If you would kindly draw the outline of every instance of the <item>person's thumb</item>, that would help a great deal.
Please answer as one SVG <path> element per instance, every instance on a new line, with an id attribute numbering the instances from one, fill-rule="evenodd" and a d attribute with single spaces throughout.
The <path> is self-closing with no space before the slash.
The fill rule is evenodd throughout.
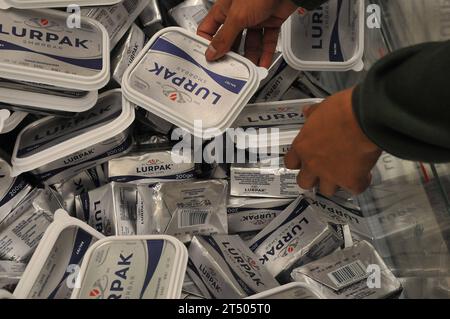
<path id="1" fill-rule="evenodd" d="M 236 39 L 241 33 L 245 29 L 245 25 L 237 19 L 231 14 L 227 17 L 223 26 L 222 27 L 213 38 L 206 52 L 206 59 L 209 61 L 214 61 L 222 57 L 230 51 Z"/>

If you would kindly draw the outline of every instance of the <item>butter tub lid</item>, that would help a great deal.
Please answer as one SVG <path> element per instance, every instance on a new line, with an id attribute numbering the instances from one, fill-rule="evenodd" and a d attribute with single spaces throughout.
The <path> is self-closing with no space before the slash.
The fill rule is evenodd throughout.
<path id="1" fill-rule="evenodd" d="M 211 63 L 207 62 L 204 54 L 208 46 L 208 41 L 186 30 L 176 27 L 170 27 L 162 30 L 154 35 L 124 74 L 122 85 L 125 97 L 137 105 L 197 136 L 206 138 L 219 135 L 232 124 L 243 108 L 258 88 L 260 82 L 267 74 L 267 70 L 257 67 L 250 61 L 234 53 L 230 53 L 217 62 Z M 202 128 L 195 130 L 194 121 L 202 120 Z"/>
<path id="2" fill-rule="evenodd" d="M 33 293 L 46 294 L 43 298 L 46 298 L 51 295 L 59 288 L 59 281 L 63 279 L 65 272 L 57 268 L 64 265 L 57 265 L 53 272 L 59 272 L 63 274 L 61 278 L 56 278 L 51 274 L 47 273 L 49 280 L 44 285 L 41 276 L 43 272 L 47 272 L 45 268 L 48 259 L 52 258 L 56 260 L 60 263 L 67 261 L 64 270 L 71 264 L 79 263 L 89 246 L 94 241 L 104 238 L 104 236 L 90 226 L 78 219 L 69 216 L 66 211 L 60 209 L 55 212 L 54 220 L 46 230 L 26 268 L 14 292 L 14 297 L 20 299 L 33 298 Z M 66 251 L 71 248 L 77 248 L 71 254 Z M 65 253 L 69 258 L 63 258 Z M 58 244 L 60 249 L 54 248 Z M 50 282 L 57 279 L 58 282 Z M 54 253 L 60 255 L 55 257 Z M 76 246 L 69 247 L 71 244 Z"/>
<path id="3" fill-rule="evenodd" d="M 67 22 L 70 18 L 70 14 L 61 11 L 48 9 L 27 10 L 9 9 L 0 11 L 0 77 L 10 79 L 46 84 L 66 88 L 90 91 L 97 90 L 106 85 L 109 80 L 110 63 L 109 50 L 109 40 L 107 31 L 101 24 L 91 18 L 80 17 L 80 28 L 69 28 Z"/>
<path id="4" fill-rule="evenodd" d="M 17 8 L 22 9 L 45 8 L 54 8 L 67 7 L 76 1 L 70 0 L 0 0 L 0 9 Z M 116 4 L 122 0 L 77 0 L 76 4 L 80 6 L 86 6 L 103 5 Z"/>
<path id="5" fill-rule="evenodd" d="M 15 299 L 13 294 L 12 294 L 8 291 L 4 289 L 0 289 L 0 299 Z"/>
<path id="6" fill-rule="evenodd" d="M 180 299 L 188 258 L 187 248 L 176 238 L 168 235 L 149 235 L 147 236 L 112 236 L 100 240 L 90 247 L 83 261 L 79 274 L 80 286 L 74 289 L 71 299 L 98 299 L 109 298 L 132 299 Z M 120 284 L 123 290 L 115 289 L 113 283 Z M 116 276 L 120 270 L 123 276 Z"/>
<path id="7" fill-rule="evenodd" d="M 232 126 L 235 128 L 242 128 L 243 131 L 236 130 L 235 135 L 235 144 L 238 149 L 254 148 L 257 149 L 291 145 L 294 140 L 299 133 L 304 122 L 302 119 L 303 108 L 307 106 L 320 103 L 324 99 L 303 99 L 299 100 L 268 102 L 247 105 Z M 274 128 L 279 129 L 278 135 L 273 129 Z M 294 114 L 297 119 L 294 119 Z"/>
<path id="8" fill-rule="evenodd" d="M 0 109 L 0 130 L 0 134 L 4 134 L 10 132 L 16 128 L 27 115 L 27 113 L 23 112 L 11 112 L 5 109 Z M 2 106 L 0 102 L 0 108 Z"/>
<path id="9" fill-rule="evenodd" d="M 41 113 L 39 112 L 49 113 L 53 112 L 56 114 L 77 113 L 86 111 L 93 107 L 97 101 L 98 97 L 98 91 L 73 91 L 49 86 L 29 84 L 21 81 L 11 81 L 0 78 L 0 108 L 2 103 L 14 105 L 14 109 L 23 110 L 30 113 L 34 112 Z"/>
<path id="10" fill-rule="evenodd" d="M 301 8 L 291 16 L 282 28 L 282 49 L 285 60 L 294 69 L 306 71 L 346 71 L 350 70 L 361 71 L 363 67 L 364 36 L 365 22 L 365 9 L 363 0 L 331 0 L 315 10 L 309 11 Z"/>
<path id="11" fill-rule="evenodd" d="M 11 115 L 9 111 L 5 109 L 0 109 L 0 133 L 4 133 L 3 132 L 5 125 L 6 122 L 10 116 Z"/>
<path id="12" fill-rule="evenodd" d="M 267 290 L 263 292 L 244 298 L 246 299 L 325 299 L 318 290 L 303 283 L 297 282 L 292 282 L 287 284 Z"/>
<path id="13" fill-rule="evenodd" d="M 106 141 L 127 129 L 135 119 L 134 108 L 129 102 L 122 98 L 120 88 L 103 93 L 99 98 L 98 102 L 95 107 L 86 112 L 80 113 L 71 118 L 65 118 L 49 116 L 41 119 L 27 126 L 19 133 L 12 156 L 13 176 L 29 171 L 50 163 L 81 150 Z"/>

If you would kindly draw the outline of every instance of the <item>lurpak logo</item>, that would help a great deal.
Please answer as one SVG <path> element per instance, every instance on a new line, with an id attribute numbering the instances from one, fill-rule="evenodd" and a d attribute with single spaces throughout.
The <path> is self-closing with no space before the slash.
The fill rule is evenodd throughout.
<path id="1" fill-rule="evenodd" d="M 311 34 L 313 39 L 317 40 L 315 41 L 314 41 L 312 45 L 312 49 L 323 49 L 323 24 L 324 22 L 323 17 L 324 15 L 323 10 L 323 6 L 322 6 L 313 12 L 311 17 L 312 27 Z"/>
<path id="2" fill-rule="evenodd" d="M 147 163 L 147 165 L 142 165 L 141 167 L 137 167 L 136 169 L 136 173 L 142 173 L 161 172 L 168 171 L 172 170 L 173 166 L 173 164 L 166 164 L 162 161 L 158 159 L 150 159 Z"/>
<path id="3" fill-rule="evenodd" d="M 258 286 L 264 286 L 262 279 L 258 276 L 259 268 L 256 261 L 250 257 L 241 253 L 240 251 L 233 247 L 230 247 L 231 244 L 228 242 L 222 242 L 222 244 L 225 248 L 227 252 L 235 262 L 252 281 Z"/>
<path id="4" fill-rule="evenodd" d="M 33 18 L 25 22 L 25 24 L 30 27 L 37 28 L 39 28 L 56 32 L 60 32 L 63 31 L 63 27 L 62 27 L 57 23 L 53 21 L 49 20 L 45 18 Z"/>
<path id="5" fill-rule="evenodd" d="M 70 121 L 58 123 L 56 125 L 48 127 L 44 132 L 40 131 L 33 137 L 34 141 L 39 141 L 43 139 L 47 139 L 54 136 L 60 136 L 64 134 L 68 134 L 69 132 L 73 132 L 85 126 L 87 122 L 92 125 L 97 124 L 93 120 L 107 115 L 112 109 L 112 105 L 107 105 L 99 109 L 91 111 L 87 113 L 78 115 Z M 0 26 L 0 33 L 1 31 L 1 24 Z"/>
<path id="6" fill-rule="evenodd" d="M 105 275 L 103 276 L 94 282 L 93 286 L 89 293 L 89 297 L 91 298 L 98 299 L 102 299 L 108 285 L 108 277 L 109 276 Z"/>
<path id="7" fill-rule="evenodd" d="M 95 229 L 100 232 L 102 233 L 104 231 L 103 226 L 103 213 L 101 203 L 101 201 L 97 201 L 95 202 L 94 203 L 94 221 Z"/>
<path id="8" fill-rule="evenodd" d="M 336 218 L 341 222 L 349 222 L 353 224 L 359 224 L 359 220 L 355 217 L 346 212 L 346 210 L 341 208 L 337 206 L 336 207 L 328 206 L 326 203 L 311 199 L 310 201 L 312 205 L 313 205 L 325 211 L 326 211 L 332 216 Z"/>
<path id="9" fill-rule="evenodd" d="M 171 100 L 178 103 L 189 103 L 180 101 L 185 101 L 186 96 L 192 97 L 192 94 L 214 105 L 215 105 L 221 100 L 222 96 L 206 87 L 202 86 L 197 82 L 191 80 L 184 76 L 178 76 L 178 73 L 171 70 L 163 65 L 160 65 L 156 62 L 154 62 L 154 68 L 147 70 L 151 73 L 154 73 L 156 76 L 161 77 L 166 81 L 171 83 L 185 92 L 176 91 L 176 95 L 171 92 L 167 90 L 168 93 L 163 93 Z"/>
<path id="10" fill-rule="evenodd" d="M 95 148 L 89 150 L 83 151 L 64 160 L 64 164 L 67 165 L 84 160 L 95 155 Z"/>
<path id="11" fill-rule="evenodd" d="M 303 217 L 288 230 L 285 234 L 281 236 L 281 238 L 267 249 L 265 253 L 261 256 L 259 260 L 263 265 L 270 261 L 273 257 L 278 256 L 283 257 L 294 251 L 294 249 L 298 244 L 299 239 L 295 237 L 302 231 L 302 224 L 309 224 L 309 220 Z M 290 246 L 293 242 L 297 242 L 294 246 Z M 285 248 L 287 249 L 285 252 Z"/>
<path id="12" fill-rule="evenodd" d="M 108 297 L 108 299 L 122 299 L 122 293 L 124 290 L 123 282 L 128 279 L 128 272 L 130 269 L 133 253 L 124 256 L 122 253 L 119 256 L 117 263 L 118 268 L 114 273 L 115 279 L 112 281 L 109 289 L 111 293 Z"/>
<path id="13" fill-rule="evenodd" d="M 78 38 L 71 38 L 67 36 L 61 36 L 53 32 L 61 32 L 62 30 L 59 25 L 46 19 L 40 18 L 35 18 L 23 23 L 30 28 L 13 26 L 9 29 L 4 25 L 0 23 L 0 35 L 11 35 L 20 38 L 26 38 L 30 40 L 34 40 L 62 46 L 67 46 L 77 48 L 89 49 L 87 45 L 89 41 Z M 53 31 L 48 33 L 48 30 Z"/>
<path id="14" fill-rule="evenodd" d="M 241 222 L 248 222 L 254 225 L 261 225 L 265 224 L 268 220 L 272 220 L 273 219 L 278 215 L 274 212 L 263 212 L 258 214 L 252 215 L 248 215 L 244 216 L 241 218 Z"/>
<path id="15" fill-rule="evenodd" d="M 192 98 L 188 95 L 173 87 L 168 85 L 162 85 L 163 94 L 170 100 L 177 103 L 182 104 L 188 103 L 192 102 Z"/>
<path id="16" fill-rule="evenodd" d="M 259 115 L 254 117 L 250 116 L 247 119 L 249 123 L 266 122 L 274 120 L 289 120 L 297 118 L 304 118 L 303 114 L 297 112 L 293 112 L 285 113 L 289 110 L 287 109 L 274 109 L 270 111 L 280 112 L 279 113 L 271 114 Z"/>
<path id="17" fill-rule="evenodd" d="M 299 242 L 299 240 L 297 239 L 288 244 L 283 250 L 281 250 L 278 256 L 280 257 L 284 257 L 294 252 L 296 247 L 298 246 Z"/>
<path id="18" fill-rule="evenodd" d="M 199 269 L 201 273 L 204 277 L 203 280 L 206 284 L 212 288 L 218 293 L 220 293 L 222 289 L 220 286 L 218 281 L 216 277 L 217 275 L 213 268 L 207 267 L 206 267 L 202 264 L 200 264 Z"/>
<path id="19" fill-rule="evenodd" d="M 245 188 L 244 191 L 250 193 L 264 193 L 266 189 L 260 188 L 257 186 L 250 186 L 252 187 Z"/>

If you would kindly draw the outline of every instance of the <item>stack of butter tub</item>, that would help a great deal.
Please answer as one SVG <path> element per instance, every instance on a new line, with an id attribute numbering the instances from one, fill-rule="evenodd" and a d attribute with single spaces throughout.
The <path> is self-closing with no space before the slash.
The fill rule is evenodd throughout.
<path id="1" fill-rule="evenodd" d="M 0 133 L 14 134 L 15 144 L 11 152 L 3 151 L 0 160 L 0 280 L 1 298 L 122 298 L 160 299 L 243 298 L 333 299 L 390 298 L 401 294 L 402 286 L 383 259 L 385 251 L 373 248 L 378 237 L 395 235 L 396 231 L 414 231 L 421 206 L 391 224 L 393 232 L 386 234 L 375 228 L 383 211 L 364 213 L 376 202 L 386 200 L 379 193 L 357 200 L 342 191 L 332 198 L 300 189 L 295 181 L 298 172 L 283 167 L 283 158 L 305 121 L 301 108 L 319 102 L 331 93 L 312 71 L 346 72 L 363 70 L 364 28 L 364 2 L 359 0 L 330 1 L 319 9 L 327 11 L 320 48 L 314 44 L 310 13 L 296 12 L 284 25 L 278 52 L 269 70 L 261 69 L 240 55 L 231 52 L 217 63 L 208 63 L 203 55 L 209 43 L 194 33 L 214 1 L 193 0 L 177 1 L 169 9 L 154 0 L 80 0 L 81 18 L 77 23 L 70 12 L 59 9 L 74 2 L 62 0 L 0 0 Z M 372 265 L 378 265 L 380 286 L 377 290 L 370 286 Z M 376 169 L 379 185 L 392 178 L 379 164 Z M 399 177 L 409 174 L 403 162 L 394 158 Z M 27 114 L 33 115 L 33 121 L 18 130 L 13 130 Z M 242 161 L 227 161 L 220 158 L 238 154 L 244 154 Z M 337 22 L 340 32 L 337 38 L 331 35 Z M 228 127 L 239 133 L 230 137 Z"/>

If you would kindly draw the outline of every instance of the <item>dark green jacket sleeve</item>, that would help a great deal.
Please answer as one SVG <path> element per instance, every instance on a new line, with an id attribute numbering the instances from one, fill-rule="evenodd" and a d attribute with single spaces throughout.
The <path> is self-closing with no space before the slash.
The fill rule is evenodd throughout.
<path id="1" fill-rule="evenodd" d="M 319 7 L 319 6 L 328 1 L 329 0 L 292 0 L 295 4 L 308 10 L 312 10 Z"/>
<path id="2" fill-rule="evenodd" d="M 364 82 L 355 89 L 353 96 L 353 109 L 361 127 L 368 137 L 382 149 L 398 157 L 410 160 L 436 163 L 445 162 L 450 162 L 450 41 L 421 44 L 394 52 L 383 59 L 373 66 Z"/>

